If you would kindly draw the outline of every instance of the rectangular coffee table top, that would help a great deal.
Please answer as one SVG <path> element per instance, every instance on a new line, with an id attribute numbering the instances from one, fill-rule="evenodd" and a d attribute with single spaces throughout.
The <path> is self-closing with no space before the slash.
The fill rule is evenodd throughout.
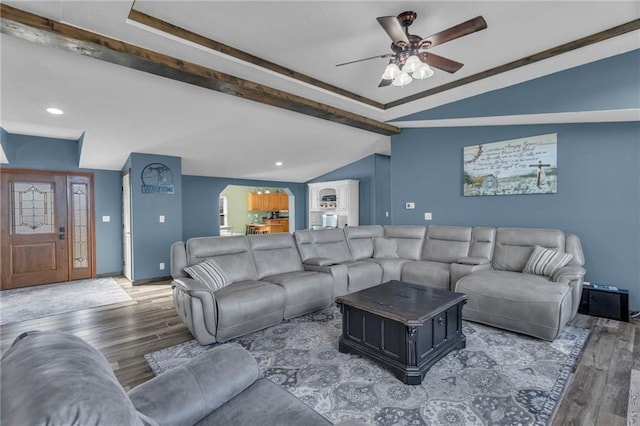
<path id="1" fill-rule="evenodd" d="M 408 326 L 419 326 L 427 319 L 467 299 L 466 294 L 458 293 L 395 280 L 336 298 L 336 303 L 343 304 L 376 314 L 380 316 L 398 321 Z"/>

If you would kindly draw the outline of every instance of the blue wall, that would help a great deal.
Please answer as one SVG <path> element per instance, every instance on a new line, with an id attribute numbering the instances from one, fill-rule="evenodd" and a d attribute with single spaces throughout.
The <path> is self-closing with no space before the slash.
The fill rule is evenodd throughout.
<path id="1" fill-rule="evenodd" d="M 78 167 L 79 157 L 79 146 L 77 141 L 11 134 L 7 133 L 2 128 L 3 138 L 3 147 L 9 163 L 1 167 L 34 169 L 93 173 L 94 177 L 95 218 L 96 238 L 96 274 L 119 274 L 122 270 L 122 224 L 121 201 L 121 181 L 120 172 L 103 170 L 83 169 Z M 111 222 L 101 222 L 104 215 L 110 216 Z"/>
<path id="2" fill-rule="evenodd" d="M 133 259 L 133 280 L 137 281 L 166 276 L 170 275 L 170 247 L 172 243 L 182 239 L 182 187 L 181 158 L 177 157 L 147 154 L 132 153 L 126 164 L 131 170 L 132 233 Z M 144 168 L 151 163 L 162 163 L 172 171 L 174 194 L 148 193 L 142 193 L 142 187 L 143 183 L 141 175 Z M 160 215 L 165 216 L 165 222 L 161 224 L 159 220 Z M 165 270 L 159 269 L 162 261 L 165 265 Z"/>
<path id="3" fill-rule="evenodd" d="M 349 179 L 359 180 L 359 225 L 381 224 L 391 224 L 391 217 L 386 215 L 386 211 L 390 213 L 391 200 L 390 189 L 390 157 L 378 154 L 374 154 L 311 180 L 310 183 Z"/>
<path id="4" fill-rule="evenodd" d="M 554 113 L 616 109 L 640 108 L 640 85 L 638 84 L 640 72 L 640 49 L 542 77 L 509 87 L 482 94 L 400 118 L 397 121 L 477 117 L 541 113 Z"/>
<path id="5" fill-rule="evenodd" d="M 182 180 L 183 228 L 183 240 L 194 237 L 219 235 L 218 213 L 219 209 L 219 194 L 229 185 L 288 188 L 295 197 L 295 224 L 297 230 L 306 228 L 307 197 L 305 184 L 283 182 L 236 179 L 212 177 L 191 176 L 185 175 Z"/>
<path id="6" fill-rule="evenodd" d="M 581 239 L 586 258 L 587 281 L 612 284 L 629 289 L 632 309 L 640 310 L 640 123 L 618 123 L 444 128 L 404 129 L 401 135 L 392 137 L 392 178 L 393 224 L 431 224 L 543 227 L 558 228 L 578 235 Z M 512 139 L 550 133 L 558 133 L 558 194 L 467 197 L 462 196 L 463 174 L 462 155 L 464 146 Z M 423 215 L 425 211 L 433 211 L 433 221 L 425 223 Z M 403 204 L 408 201 L 416 202 L 416 210 L 405 210 Z"/>

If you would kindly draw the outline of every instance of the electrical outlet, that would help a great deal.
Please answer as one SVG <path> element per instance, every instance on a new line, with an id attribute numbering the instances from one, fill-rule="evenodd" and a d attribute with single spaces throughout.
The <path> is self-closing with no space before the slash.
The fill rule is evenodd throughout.
<path id="1" fill-rule="evenodd" d="M 165 263 L 163 262 L 162 261 L 159 265 L 159 269 L 162 270 L 166 269 L 165 268 Z"/>
<path id="2" fill-rule="evenodd" d="M 385 213 L 386 218 L 387 217 L 389 217 L 389 213 L 387 210 Z"/>
<path id="3" fill-rule="evenodd" d="M 408 209 L 415 209 L 415 203 L 413 202 L 408 202 L 405 204 L 405 208 Z"/>
<path id="4" fill-rule="evenodd" d="M 432 213 L 430 212 L 425 212 L 424 215 L 424 219 L 425 221 L 429 221 L 432 220 Z"/>

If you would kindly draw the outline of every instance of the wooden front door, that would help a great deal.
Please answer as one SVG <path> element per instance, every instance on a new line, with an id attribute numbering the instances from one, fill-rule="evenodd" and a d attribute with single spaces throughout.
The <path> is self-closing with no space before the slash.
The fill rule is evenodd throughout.
<path id="1" fill-rule="evenodd" d="M 93 218 L 92 175 L 85 173 L 72 173 L 14 169 L 0 169 L 1 183 L 0 213 L 1 258 L 0 288 L 5 289 L 95 277 L 94 251 L 94 224 Z"/>

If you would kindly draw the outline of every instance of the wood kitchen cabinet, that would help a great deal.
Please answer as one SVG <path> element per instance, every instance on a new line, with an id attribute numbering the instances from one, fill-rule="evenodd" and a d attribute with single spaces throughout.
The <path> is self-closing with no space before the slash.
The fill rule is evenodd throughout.
<path id="1" fill-rule="evenodd" d="M 285 192 L 265 193 L 249 192 L 247 195 L 247 207 L 248 211 L 285 211 L 289 209 L 288 202 L 289 204 L 288 196 Z"/>

